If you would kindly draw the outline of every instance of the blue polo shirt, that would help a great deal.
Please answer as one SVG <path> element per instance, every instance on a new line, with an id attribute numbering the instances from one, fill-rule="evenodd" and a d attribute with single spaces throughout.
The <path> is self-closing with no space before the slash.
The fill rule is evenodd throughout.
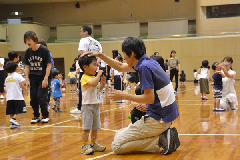
<path id="1" fill-rule="evenodd" d="M 134 69 L 138 72 L 139 76 L 140 86 L 143 94 L 145 89 L 154 89 L 155 99 L 153 104 L 147 104 L 148 108 L 145 113 L 156 120 L 160 121 L 161 119 L 166 123 L 168 123 L 174 121 L 179 115 L 178 109 L 175 98 L 174 91 L 172 84 L 167 74 L 166 73 L 159 64 L 154 60 L 150 58 L 149 59 L 145 53 L 139 60 Z"/>
<path id="2" fill-rule="evenodd" d="M 55 98 L 62 97 L 62 92 L 60 88 L 60 84 L 63 84 L 59 81 L 61 80 L 56 79 L 52 79 L 51 83 L 52 93 L 52 97 Z"/>
<path id="3" fill-rule="evenodd" d="M 222 89 L 223 88 L 222 75 L 218 73 L 214 73 L 212 77 L 213 78 L 214 86 L 213 88 L 220 89 Z"/>

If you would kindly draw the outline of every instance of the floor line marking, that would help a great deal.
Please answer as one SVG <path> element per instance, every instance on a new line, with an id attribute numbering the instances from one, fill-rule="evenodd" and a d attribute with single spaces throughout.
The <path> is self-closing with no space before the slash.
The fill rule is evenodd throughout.
<path id="1" fill-rule="evenodd" d="M 92 160 L 104 157 L 110 155 L 114 154 L 114 152 L 111 152 L 106 154 L 98 156 L 97 156 L 93 158 L 89 158 L 85 160 Z"/>

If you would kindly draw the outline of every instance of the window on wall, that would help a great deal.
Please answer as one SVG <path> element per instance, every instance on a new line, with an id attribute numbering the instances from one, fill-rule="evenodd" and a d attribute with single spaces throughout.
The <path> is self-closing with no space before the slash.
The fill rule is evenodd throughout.
<path id="1" fill-rule="evenodd" d="M 231 17 L 235 17 L 240 16 L 240 4 L 232 4 L 230 5 L 225 5 L 211 6 L 207 6 L 207 17 L 205 18 L 220 18 Z"/>

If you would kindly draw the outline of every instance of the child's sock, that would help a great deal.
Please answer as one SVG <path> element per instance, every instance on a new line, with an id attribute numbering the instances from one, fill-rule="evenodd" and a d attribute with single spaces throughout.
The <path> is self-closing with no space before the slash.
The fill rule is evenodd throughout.
<path id="1" fill-rule="evenodd" d="M 82 146 L 84 146 L 89 143 L 87 142 L 82 142 Z"/>
<path id="2" fill-rule="evenodd" d="M 91 140 L 91 144 L 93 144 L 98 141 L 96 140 Z"/>

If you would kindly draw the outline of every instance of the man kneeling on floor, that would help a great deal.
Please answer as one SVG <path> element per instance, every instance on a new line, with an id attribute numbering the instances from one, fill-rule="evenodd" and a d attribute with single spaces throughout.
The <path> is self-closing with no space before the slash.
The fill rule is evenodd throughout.
<path id="1" fill-rule="evenodd" d="M 179 115 L 173 88 L 169 78 L 160 65 L 154 60 L 147 57 L 145 45 L 142 40 L 132 37 L 127 37 L 122 44 L 122 49 L 124 57 L 127 63 L 121 63 L 114 60 L 100 52 L 94 52 L 89 56 L 98 56 L 113 68 L 121 72 L 138 72 L 139 76 L 140 84 L 142 95 L 136 95 L 128 94 L 124 92 L 116 90 L 108 94 L 109 98 L 114 101 L 121 100 L 128 100 L 139 103 L 136 108 L 141 110 L 145 103 L 147 107 L 146 112 L 146 116 L 144 116 L 134 124 L 131 124 L 121 132 L 117 134 L 112 144 L 112 149 L 115 154 L 121 154 L 132 153 L 138 151 L 143 151 L 158 150 L 163 147 L 161 154 L 170 154 L 178 148 L 180 144 L 176 128 L 170 128 L 172 123 Z"/>

